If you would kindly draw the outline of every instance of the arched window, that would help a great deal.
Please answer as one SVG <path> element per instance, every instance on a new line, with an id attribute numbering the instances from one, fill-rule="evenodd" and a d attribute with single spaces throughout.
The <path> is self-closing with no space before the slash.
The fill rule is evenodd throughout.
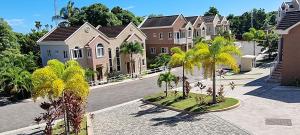
<path id="1" fill-rule="evenodd" d="M 121 70 L 121 66 L 120 55 L 120 51 L 118 47 L 116 49 L 116 55 L 117 67 L 117 71 L 120 71 Z"/>
<path id="2" fill-rule="evenodd" d="M 96 52 L 97 58 L 105 56 L 104 55 L 104 48 L 102 44 L 98 44 L 96 47 Z"/>
<path id="3" fill-rule="evenodd" d="M 188 36 L 189 38 L 192 37 L 192 29 L 190 27 L 188 30 Z"/>

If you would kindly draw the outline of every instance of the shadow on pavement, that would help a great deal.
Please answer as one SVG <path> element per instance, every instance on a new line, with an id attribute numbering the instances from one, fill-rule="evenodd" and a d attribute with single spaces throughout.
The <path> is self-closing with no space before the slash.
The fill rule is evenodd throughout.
<path id="1" fill-rule="evenodd" d="M 162 125 L 171 126 L 177 126 L 177 123 L 182 122 L 189 122 L 198 121 L 202 119 L 203 118 L 196 118 L 194 117 L 199 115 L 193 115 L 184 113 L 180 113 L 174 116 L 166 117 L 152 118 L 151 121 L 153 121 L 158 122 L 152 125 L 153 126 L 158 126 Z"/>
<path id="2" fill-rule="evenodd" d="M 250 95 L 268 99 L 275 100 L 287 103 L 300 103 L 300 90 L 285 89 L 281 89 L 279 88 L 273 89 L 278 86 L 280 85 L 276 83 L 269 83 L 265 81 L 268 77 L 269 76 L 265 76 L 265 77 L 260 78 L 246 84 L 244 85 L 247 86 L 258 86 L 260 87 L 256 89 L 247 93 L 244 94 L 246 95 Z"/>

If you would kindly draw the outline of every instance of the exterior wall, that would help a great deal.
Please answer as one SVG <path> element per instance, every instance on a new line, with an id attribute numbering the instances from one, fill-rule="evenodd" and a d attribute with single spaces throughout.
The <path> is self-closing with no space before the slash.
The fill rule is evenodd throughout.
<path id="1" fill-rule="evenodd" d="M 285 35 L 283 35 L 283 62 L 282 60 L 283 67 L 282 74 L 282 78 L 281 80 L 283 85 L 290 85 L 295 83 L 296 79 L 300 79 L 300 62 L 299 64 L 300 54 L 299 52 L 300 48 L 299 42 L 300 36 L 300 27 L 299 25 L 289 31 L 289 34 Z"/>
<path id="2" fill-rule="evenodd" d="M 64 45 L 41 45 L 40 47 L 41 53 L 42 63 L 44 67 L 46 65 L 48 60 L 55 59 L 57 59 L 61 61 L 61 62 L 65 62 L 69 60 L 70 58 L 70 56 L 67 57 L 69 58 L 64 58 L 64 51 L 69 51 L 69 50 L 68 46 Z M 51 52 L 51 56 L 48 56 L 48 52 L 46 51 L 50 50 Z"/>
<path id="3" fill-rule="evenodd" d="M 171 50 L 170 52 L 171 48 L 176 47 L 178 47 L 184 50 L 185 49 L 184 46 L 180 45 L 170 44 L 147 44 L 146 49 L 147 57 L 153 57 L 158 55 L 161 54 L 161 48 L 165 47 L 168 48 L 168 53 L 170 54 L 171 52 Z M 155 54 L 151 54 L 150 52 L 150 48 L 154 48 L 156 49 L 156 53 Z"/>
<path id="4" fill-rule="evenodd" d="M 174 36 L 173 29 L 171 28 L 159 28 L 155 29 L 142 29 L 142 30 L 147 36 L 146 43 L 149 44 L 174 44 Z M 163 38 L 161 40 L 159 37 L 159 33 L 162 33 L 163 34 Z M 167 37 L 170 36 L 167 34 L 172 33 L 172 38 Z"/>

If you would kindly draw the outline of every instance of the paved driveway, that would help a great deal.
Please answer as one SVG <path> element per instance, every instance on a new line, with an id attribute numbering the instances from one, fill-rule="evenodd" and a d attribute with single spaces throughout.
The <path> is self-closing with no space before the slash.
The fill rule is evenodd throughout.
<path id="1" fill-rule="evenodd" d="M 217 116 L 212 114 L 194 115 L 189 115 L 176 112 L 156 107 L 157 106 L 143 104 L 140 100 L 129 104 L 101 112 L 97 113 L 92 121 L 93 125 L 94 134 L 99 135 L 176 135 L 230 135 L 247 135 L 248 133 L 240 128 L 222 119 Z"/>
<path id="2" fill-rule="evenodd" d="M 143 79 L 119 84 L 105 87 L 98 88 L 91 90 L 88 100 L 88 104 L 87 109 L 90 112 L 98 110 L 119 104 L 141 98 L 148 94 L 157 92 L 160 90 L 157 86 L 156 82 L 157 80 L 157 75 L 152 77 Z M 33 120 L 37 115 L 43 111 L 39 107 L 39 103 L 29 102 L 22 102 L 24 103 L 19 103 L 0 106 L 0 132 L 8 131 L 29 126 L 35 124 Z M 201 79 L 201 77 L 199 77 L 200 73 L 198 70 L 195 70 L 194 76 L 189 76 L 190 80 L 193 81 Z M 181 75 L 181 68 L 177 68 L 172 71 L 177 75 Z"/>

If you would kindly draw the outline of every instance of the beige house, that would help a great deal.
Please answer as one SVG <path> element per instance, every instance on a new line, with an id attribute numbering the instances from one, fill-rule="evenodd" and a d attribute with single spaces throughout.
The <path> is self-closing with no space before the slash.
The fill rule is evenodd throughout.
<path id="1" fill-rule="evenodd" d="M 217 35 L 219 31 L 226 31 L 226 30 L 230 31 L 229 27 L 229 23 L 226 18 L 218 15 L 212 16 L 193 16 L 185 17 L 182 15 L 174 15 L 170 16 L 166 16 L 152 17 L 147 18 L 141 23 L 139 27 L 147 36 L 146 42 L 147 46 L 146 51 L 147 49 L 147 56 L 152 57 L 164 53 L 170 53 L 170 49 L 174 47 L 179 47 L 183 49 L 183 50 L 187 50 L 193 47 L 194 43 L 193 44 L 193 39 L 198 37 L 202 37 L 207 40 L 211 39 Z"/>
<path id="2" fill-rule="evenodd" d="M 284 17 L 286 13 L 292 11 L 296 11 L 300 10 L 300 5 L 299 0 L 294 0 L 287 2 L 283 2 L 279 8 L 278 10 L 277 19 L 278 23 L 280 22 L 283 17 Z"/>
<path id="3" fill-rule="evenodd" d="M 67 28 L 59 27 L 54 29 L 37 41 L 40 46 L 41 52 L 41 56 L 43 65 L 46 65 L 47 61 L 53 59 L 57 59 L 63 62 L 72 59 L 77 61 L 85 68 L 89 68 L 93 70 L 98 72 L 94 79 L 95 80 L 106 81 L 108 73 L 117 72 L 122 74 L 126 74 L 130 73 L 130 69 L 129 56 L 121 53 L 120 50 L 120 46 L 125 42 L 139 42 L 145 48 L 146 35 L 140 30 L 132 23 L 125 26 L 103 27 L 95 27 L 88 23 L 86 23 L 81 26 L 77 27 L 65 27 Z M 137 54 L 133 56 L 133 70 L 135 74 L 139 74 L 143 71 L 147 69 L 146 64 L 146 52 L 144 51 L 143 55 Z"/>

